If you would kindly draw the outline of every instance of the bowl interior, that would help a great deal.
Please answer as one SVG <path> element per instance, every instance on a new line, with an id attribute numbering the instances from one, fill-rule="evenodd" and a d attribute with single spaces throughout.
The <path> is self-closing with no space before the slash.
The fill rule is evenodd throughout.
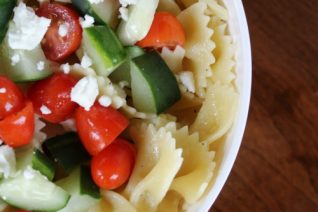
<path id="1" fill-rule="evenodd" d="M 230 17 L 229 22 L 229 30 L 232 37 L 237 48 L 236 55 L 236 70 L 237 76 L 236 83 L 240 96 L 240 100 L 238 112 L 235 122 L 225 141 L 222 141 L 221 150 L 221 155 L 219 154 L 217 160 L 218 164 L 214 179 L 205 196 L 197 203 L 189 208 L 189 211 L 208 211 L 211 206 L 219 194 L 226 181 L 235 161 L 242 139 L 246 124 L 248 113 L 250 99 L 251 85 L 251 74 L 252 70 L 251 59 L 251 51 L 249 33 L 245 14 L 242 2 L 239 0 L 223 0 L 225 5 L 229 12 Z"/>

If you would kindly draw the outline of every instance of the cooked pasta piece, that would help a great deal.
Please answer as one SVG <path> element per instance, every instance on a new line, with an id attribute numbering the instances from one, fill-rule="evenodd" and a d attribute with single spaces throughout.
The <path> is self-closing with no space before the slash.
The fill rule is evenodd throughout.
<path id="1" fill-rule="evenodd" d="M 190 128 L 192 132 L 199 132 L 200 137 L 200 141 L 204 142 L 208 144 L 216 140 L 224 135 L 229 130 L 233 123 L 236 113 L 238 105 L 239 96 L 232 84 L 227 85 L 219 83 L 213 84 L 210 80 L 206 99 L 203 103 L 202 107 L 199 112 L 194 122 Z"/>
<path id="2" fill-rule="evenodd" d="M 169 48 L 165 47 L 162 49 L 161 56 L 167 64 L 171 70 L 175 73 L 182 71 L 182 62 L 185 55 L 185 49 L 178 45 L 174 50 L 170 50 Z"/>
<path id="3" fill-rule="evenodd" d="M 178 18 L 182 24 L 185 30 L 186 36 L 186 41 L 184 46 L 185 50 L 185 56 L 188 60 L 184 60 L 184 69 L 188 70 L 193 72 L 196 84 L 196 92 L 200 97 L 204 97 L 205 91 L 206 86 L 207 88 L 207 78 L 211 77 L 212 73 L 210 65 L 214 63 L 215 59 L 211 51 L 215 48 L 215 43 L 210 39 L 214 31 L 207 26 L 210 20 L 210 17 L 204 14 L 207 8 L 207 4 L 203 2 L 199 2 L 192 5 L 181 12 L 178 16 Z"/>
<path id="4" fill-rule="evenodd" d="M 170 190 L 167 194 L 160 204 L 159 204 L 157 212 L 179 212 L 180 210 L 180 204 L 182 204 L 182 198 L 177 192 Z"/>
<path id="5" fill-rule="evenodd" d="M 175 15 L 178 15 L 181 11 L 180 7 L 178 5 L 175 1 L 176 0 L 160 0 L 159 3 L 157 10 L 158 11 L 166 11 L 171 13 Z"/>
<path id="6" fill-rule="evenodd" d="M 211 15 L 225 21 L 227 21 L 229 17 L 228 16 L 228 12 L 225 7 L 224 7 L 221 5 L 215 0 L 201 0 L 199 1 L 207 3 L 208 7 L 207 14 Z"/>

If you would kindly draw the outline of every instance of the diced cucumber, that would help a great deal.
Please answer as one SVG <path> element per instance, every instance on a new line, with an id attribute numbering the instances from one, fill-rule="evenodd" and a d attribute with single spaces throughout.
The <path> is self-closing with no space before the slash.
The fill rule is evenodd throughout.
<path id="1" fill-rule="evenodd" d="M 15 150 L 16 156 L 16 166 L 17 170 L 24 170 L 29 166 L 36 170 L 41 171 L 39 172 L 48 178 L 48 180 L 52 181 L 54 177 L 55 173 L 55 169 L 54 164 L 46 155 L 39 150 L 28 147 L 28 148 L 17 149 Z"/>
<path id="2" fill-rule="evenodd" d="M 72 3 L 79 12 L 83 15 L 88 14 L 94 18 L 96 24 L 105 24 L 105 23 L 112 27 L 116 25 L 118 18 L 118 13 L 120 5 L 118 0 L 105 0 L 100 3 L 96 4 L 92 4 L 89 0 L 72 0 Z"/>
<path id="3" fill-rule="evenodd" d="M 90 168 L 87 166 L 81 166 L 73 171 L 68 177 L 60 180 L 55 183 L 60 186 L 72 195 L 71 198 L 66 207 L 58 212 L 67 212 L 72 211 L 81 212 L 85 212 L 99 201 L 100 195 L 98 187 L 94 183 L 91 178 L 90 172 Z"/>
<path id="4" fill-rule="evenodd" d="M 107 76 L 120 65 L 126 60 L 126 53 L 124 48 L 116 36 L 112 29 L 106 25 L 104 26 L 96 26 L 85 28 L 83 32 L 83 36 L 82 45 L 84 50 L 93 61 L 93 67 L 98 74 L 103 76 Z"/>
<path id="5" fill-rule="evenodd" d="M 48 152 L 49 156 L 51 156 L 54 160 L 56 162 L 62 167 L 65 172 L 70 173 L 74 168 L 83 163 L 89 160 L 90 160 L 90 156 L 85 149 L 80 140 L 77 134 L 73 132 L 71 132 L 66 134 L 57 136 L 49 139 L 44 142 L 43 145 L 43 149 Z"/>
<path id="6" fill-rule="evenodd" d="M 115 70 L 110 74 L 109 78 L 114 82 L 126 81 L 127 82 L 130 84 L 131 83 L 130 70 L 130 59 L 137 57 L 145 53 L 145 51 L 141 48 L 137 46 L 127 46 L 129 47 L 125 47 L 125 49 L 127 53 L 127 61 L 126 61 L 122 64 Z"/>
<path id="7" fill-rule="evenodd" d="M 34 49 L 29 51 L 27 50 L 16 50 L 12 49 L 8 46 L 7 37 L 1 45 L 0 50 L 0 59 L 1 69 L 0 71 L 11 79 L 16 82 L 21 82 L 34 81 L 42 79 L 47 77 L 52 74 L 51 68 L 49 62 L 46 58 L 44 54 L 40 45 Z M 19 57 L 19 61 L 14 65 L 12 63 L 12 57 Z M 39 62 L 42 63 L 43 61 L 43 69 L 39 71 L 37 66 Z"/>
<path id="8" fill-rule="evenodd" d="M 28 174 L 29 175 L 27 178 L 25 172 L 21 172 L 13 178 L 9 178 L 4 180 L 0 183 L 0 197 L 6 202 L 11 205 L 16 207 L 21 208 L 32 211 L 55 211 L 65 207 L 70 197 L 68 193 L 50 181 L 38 171 L 32 170 L 32 173 Z"/>
<path id="9" fill-rule="evenodd" d="M 129 7 L 129 16 L 127 21 L 123 20 L 120 23 L 117 30 L 117 33 L 121 42 L 125 45 L 132 45 L 146 36 L 150 28 L 154 18 L 154 15 L 158 6 L 159 0 L 138 0 L 136 4 Z"/>
<path id="10" fill-rule="evenodd" d="M 180 91 L 175 77 L 172 72 L 164 61 L 158 53 L 154 50 L 132 59 L 131 66 L 131 84 L 133 104 L 136 108 L 138 110 L 143 112 L 156 113 L 158 114 L 166 110 L 181 98 Z"/>
<path id="11" fill-rule="evenodd" d="M 14 8 L 16 4 L 16 0 L 0 0 L 0 45 L 5 37 L 8 27 L 9 21 L 11 18 L 13 14 L 13 8 Z"/>

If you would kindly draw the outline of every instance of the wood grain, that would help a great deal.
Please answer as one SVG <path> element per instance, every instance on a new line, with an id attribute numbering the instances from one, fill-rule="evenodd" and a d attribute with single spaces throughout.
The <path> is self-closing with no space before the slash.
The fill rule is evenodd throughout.
<path id="1" fill-rule="evenodd" d="M 244 140 L 234 167 L 226 184 L 211 211 L 272 211 L 305 212 L 318 211 L 318 0 L 243 0 L 249 24 L 253 53 L 253 75 L 252 98 L 249 118 Z"/>

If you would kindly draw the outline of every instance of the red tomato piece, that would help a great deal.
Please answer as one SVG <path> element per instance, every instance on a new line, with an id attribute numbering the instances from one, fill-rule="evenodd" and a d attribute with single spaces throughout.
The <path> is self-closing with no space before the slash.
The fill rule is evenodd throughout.
<path id="1" fill-rule="evenodd" d="M 23 108 L 25 101 L 23 94 L 19 88 L 10 80 L 4 76 L 0 76 L 0 120 L 11 114 L 18 112 L 19 110 Z"/>
<path id="2" fill-rule="evenodd" d="M 82 29 L 79 20 L 79 16 L 75 10 L 69 7 L 56 3 L 43 3 L 40 7 L 36 12 L 37 16 L 45 17 L 51 19 L 51 24 L 42 42 L 42 48 L 46 57 L 50 60 L 58 62 L 64 60 L 78 49 L 81 43 L 82 37 Z M 67 31 L 65 36 L 60 36 L 59 29 L 62 24 Z"/>
<path id="3" fill-rule="evenodd" d="M 46 79 L 37 82 L 30 87 L 28 91 L 28 97 L 33 103 L 36 113 L 38 114 L 45 120 L 52 123 L 58 123 L 65 120 L 70 117 L 77 106 L 77 104 L 71 101 L 71 96 L 70 98 L 72 88 L 76 85 L 77 80 L 69 75 L 58 73 Z M 43 110 L 44 107 L 47 110 Z"/>
<path id="4" fill-rule="evenodd" d="M 12 114 L 8 116 L 4 119 L 0 121 L 0 137 L 4 142 L 6 144 L 12 147 L 19 147 L 24 145 L 29 144 L 33 137 L 35 124 L 34 121 L 34 111 L 32 103 L 28 101 L 23 109 L 15 114 Z"/>
<path id="5" fill-rule="evenodd" d="M 77 108 L 75 114 L 76 127 L 82 142 L 88 152 L 92 155 L 97 155 L 101 151 L 111 144 L 128 125 L 129 123 L 127 118 L 118 111 L 111 107 L 104 107 L 96 103 L 87 111 L 81 107 Z"/>
<path id="6" fill-rule="evenodd" d="M 123 184 L 127 181 L 131 173 L 134 166 L 136 154 L 135 150 L 132 144 L 125 140 L 120 138 L 118 138 L 110 145 L 98 154 L 99 155 L 94 156 L 91 162 L 91 174 L 94 181 L 100 188 L 107 189 L 113 189 L 117 188 Z"/>
<path id="7" fill-rule="evenodd" d="M 173 15 L 167 12 L 157 12 L 154 17 L 154 19 L 150 29 L 148 33 L 145 38 L 136 43 L 139 46 L 143 48 L 150 47 L 155 48 L 168 47 L 173 48 L 179 45 L 183 46 L 185 42 L 185 33 L 183 27 L 177 18 Z"/>

